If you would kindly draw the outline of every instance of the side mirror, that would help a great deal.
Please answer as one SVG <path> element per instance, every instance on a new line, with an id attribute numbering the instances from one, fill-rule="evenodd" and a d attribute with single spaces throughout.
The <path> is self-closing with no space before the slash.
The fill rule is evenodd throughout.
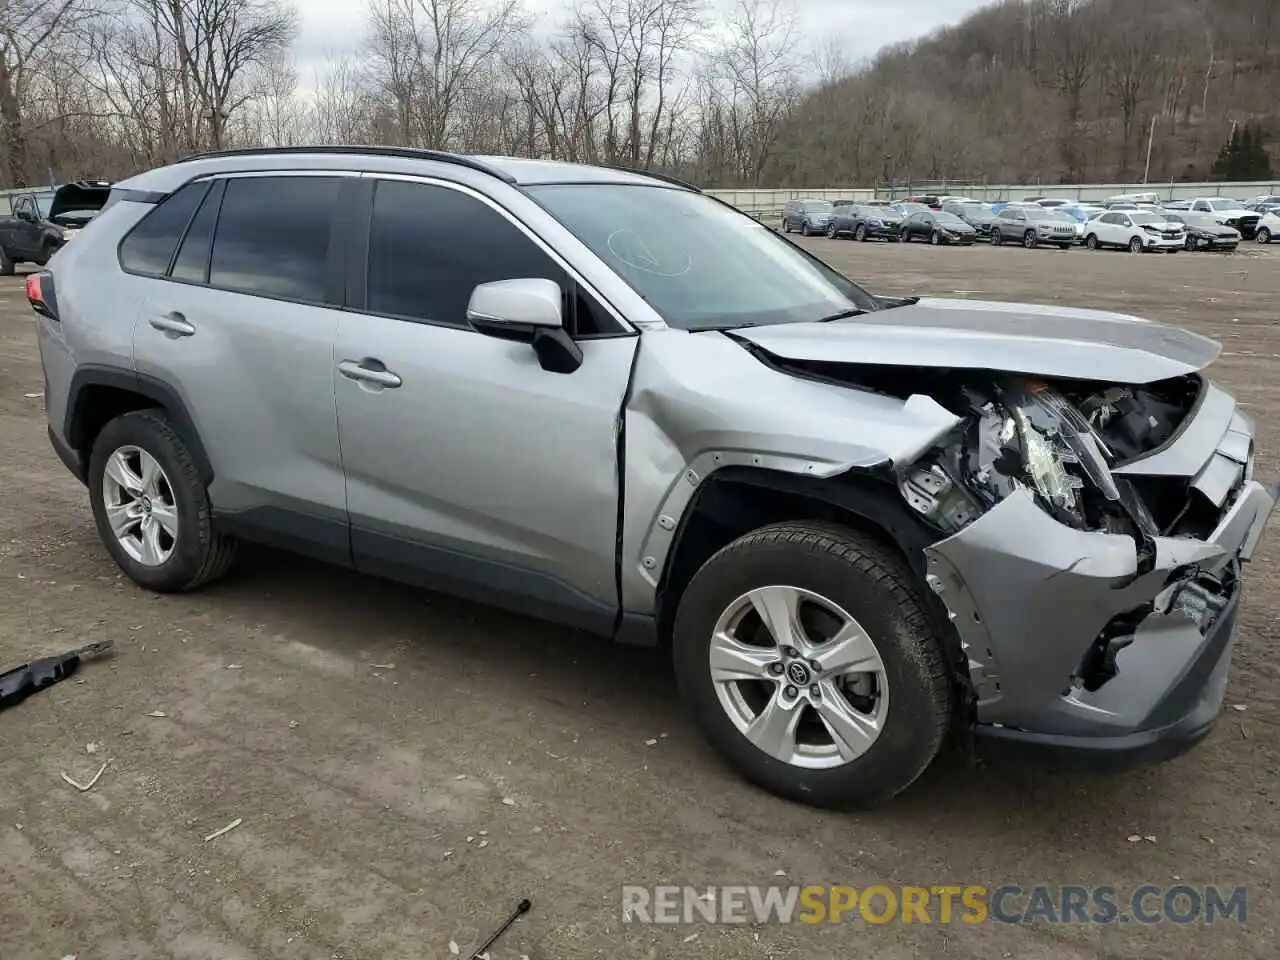
<path id="1" fill-rule="evenodd" d="M 563 306 L 564 297 L 560 285 L 543 277 L 496 281 L 478 285 L 472 292 L 466 312 L 469 323 L 479 333 L 499 339 L 531 344 L 544 371 L 570 374 L 583 364 L 583 352 L 564 329 Z"/>

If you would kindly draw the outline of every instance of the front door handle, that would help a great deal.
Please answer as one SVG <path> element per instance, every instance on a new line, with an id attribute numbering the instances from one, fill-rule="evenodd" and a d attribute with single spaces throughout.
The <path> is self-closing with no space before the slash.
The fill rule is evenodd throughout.
<path id="1" fill-rule="evenodd" d="M 371 358 L 366 358 L 362 361 L 344 360 L 338 365 L 338 369 L 341 374 L 350 379 L 375 385 L 386 388 L 396 388 L 402 385 L 402 379 L 393 372 L 386 369 L 381 362 Z"/>
<path id="2" fill-rule="evenodd" d="M 151 317 L 149 322 L 152 327 L 167 334 L 178 336 L 192 336 L 196 331 L 195 327 L 187 321 L 181 313 L 172 312 L 170 313 Z"/>

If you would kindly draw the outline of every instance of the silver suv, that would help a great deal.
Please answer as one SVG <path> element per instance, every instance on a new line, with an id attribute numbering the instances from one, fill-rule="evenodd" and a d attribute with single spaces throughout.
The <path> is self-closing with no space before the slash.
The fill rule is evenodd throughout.
<path id="1" fill-rule="evenodd" d="M 706 739 L 747 778 L 783 796 L 818 805 L 874 804 L 904 789 L 930 764 L 953 725 L 988 746 L 1029 746 L 1071 759 L 1140 762 L 1181 752 L 1208 732 L 1223 701 L 1245 561 L 1252 555 L 1276 496 L 1253 478 L 1253 422 L 1201 373 L 1220 347 L 1191 333 L 1118 315 L 1056 307 L 873 295 L 763 225 L 686 185 L 633 173 L 556 163 L 387 149 L 309 149 L 199 156 L 116 184 L 105 210 L 28 285 L 47 383 L 49 437 L 63 461 L 85 484 L 105 548 L 134 582 L 156 591 L 188 591 L 228 571 L 238 539 L 267 541 L 364 571 L 421 583 L 627 642 L 671 645 L 679 687 Z"/>

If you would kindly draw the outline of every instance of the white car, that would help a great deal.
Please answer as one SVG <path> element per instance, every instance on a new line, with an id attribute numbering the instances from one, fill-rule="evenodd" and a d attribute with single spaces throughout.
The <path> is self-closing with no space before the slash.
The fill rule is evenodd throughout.
<path id="1" fill-rule="evenodd" d="M 1253 239 L 1261 218 L 1260 214 L 1246 209 L 1240 201 L 1229 198 L 1215 197 L 1211 198 L 1198 198 L 1191 202 L 1190 211 L 1211 214 L 1221 224 L 1237 229 L 1245 239 Z"/>
<path id="2" fill-rule="evenodd" d="M 1268 244 L 1275 240 L 1280 240 L 1280 214 L 1271 212 L 1261 216 L 1256 228 L 1255 238 L 1259 244 Z"/>
<path id="3" fill-rule="evenodd" d="M 1162 251 L 1176 252 L 1185 246 L 1185 230 L 1182 224 L 1166 220 L 1160 215 L 1143 210 L 1120 211 L 1112 210 L 1100 215 L 1088 222 L 1085 243 L 1090 250 L 1112 247 L 1127 249 L 1131 252 Z"/>

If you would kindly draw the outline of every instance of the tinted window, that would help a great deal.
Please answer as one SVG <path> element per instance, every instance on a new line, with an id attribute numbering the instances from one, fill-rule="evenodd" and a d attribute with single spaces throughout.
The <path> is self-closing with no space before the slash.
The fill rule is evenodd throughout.
<path id="1" fill-rule="evenodd" d="M 546 278 L 566 287 L 566 275 L 539 247 L 497 211 L 476 199 L 450 188 L 388 180 L 377 184 L 370 237 L 368 280 L 368 308 L 375 313 L 466 327 L 466 308 L 474 288 L 481 283 L 516 278 Z"/>
<path id="2" fill-rule="evenodd" d="M 174 279 L 203 283 L 207 281 L 210 248 L 225 181 L 218 181 L 209 192 L 191 222 L 170 275 Z"/>
<path id="3" fill-rule="evenodd" d="M 159 204 L 136 225 L 120 246 L 120 259 L 124 269 L 131 272 L 161 277 L 168 269 L 172 256 L 182 234 L 209 186 L 207 181 L 184 186 Z"/>
<path id="4" fill-rule="evenodd" d="M 218 221 L 210 272 L 210 284 L 228 289 L 307 302 L 323 302 L 328 273 L 328 253 L 332 215 L 337 206 L 341 178 L 296 176 L 228 179 Z"/>

